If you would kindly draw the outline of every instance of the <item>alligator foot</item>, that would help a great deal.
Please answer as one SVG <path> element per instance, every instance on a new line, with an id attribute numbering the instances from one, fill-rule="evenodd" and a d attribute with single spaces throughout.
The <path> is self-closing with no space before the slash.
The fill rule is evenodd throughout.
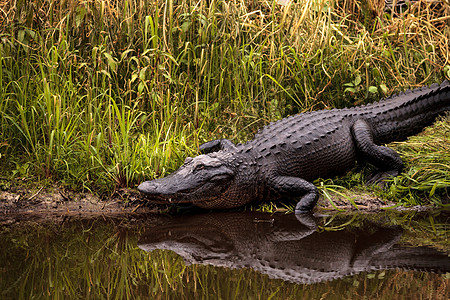
<path id="1" fill-rule="evenodd" d="M 303 179 L 297 177 L 283 176 L 273 176 L 269 182 L 270 187 L 283 197 L 287 197 L 290 198 L 297 197 L 297 195 L 303 195 L 300 200 L 297 204 L 295 210 L 295 214 L 300 214 L 309 213 L 313 209 L 317 202 L 318 198 L 318 191 L 316 187 L 311 183 Z"/>
<path id="2" fill-rule="evenodd" d="M 403 167 L 403 163 L 398 153 L 387 147 L 375 145 L 373 137 L 373 131 L 370 125 L 365 120 L 357 120 L 352 127 L 352 132 L 359 155 L 364 159 L 379 169 L 380 171 L 376 173 L 368 180 L 367 184 L 372 184 L 376 183 L 382 187 L 386 184 L 385 180 L 391 176 L 397 176 L 401 171 Z"/>
<path id="3" fill-rule="evenodd" d="M 301 199 L 297 204 L 295 210 L 295 214 L 305 214 L 310 213 L 316 204 L 318 200 L 318 194 L 317 189 L 314 185 L 314 190 L 312 190 L 308 191 L 306 195 L 301 198 Z"/>

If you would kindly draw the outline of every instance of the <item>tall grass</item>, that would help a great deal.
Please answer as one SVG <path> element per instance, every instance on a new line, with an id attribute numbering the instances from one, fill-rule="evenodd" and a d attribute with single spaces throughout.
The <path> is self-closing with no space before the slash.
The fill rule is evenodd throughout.
<path id="1" fill-rule="evenodd" d="M 64 1 L 34 0 L 3 2 L 0 40 L 0 161 L 7 176 L 29 178 L 50 178 L 72 186 L 90 190 L 107 191 L 120 187 L 132 187 L 141 180 L 162 176 L 175 169 L 187 155 L 195 155 L 198 144 L 213 138 L 226 137 L 236 141 L 247 140 L 261 125 L 293 113 L 325 108 L 350 106 L 372 101 L 396 90 L 440 81 L 450 77 L 449 30 L 446 19 L 424 3 L 412 7 L 408 13 L 396 18 L 388 16 L 374 17 L 366 10 L 364 19 L 333 0 L 301 0 L 282 6 L 270 1 L 136 1 Z"/>

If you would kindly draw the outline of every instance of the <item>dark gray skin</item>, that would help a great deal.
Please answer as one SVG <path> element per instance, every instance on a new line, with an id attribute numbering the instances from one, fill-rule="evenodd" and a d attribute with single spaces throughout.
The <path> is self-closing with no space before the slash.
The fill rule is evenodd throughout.
<path id="1" fill-rule="evenodd" d="M 403 164 L 401 158 L 394 150 L 380 145 L 394 141 L 400 141 L 419 132 L 434 121 L 437 116 L 450 110 L 450 84 L 445 80 L 441 85 L 435 84 L 395 95 L 372 104 L 350 108 L 315 111 L 296 115 L 274 122 L 265 127 L 251 140 L 244 144 L 235 145 L 228 140 L 214 140 L 201 145 L 200 149 L 203 154 L 193 158 L 188 157 L 179 169 L 167 177 L 141 183 L 138 188 L 151 201 L 157 203 L 191 203 L 199 207 L 210 209 L 224 209 L 238 207 L 253 201 L 274 200 L 282 198 L 299 198 L 294 213 L 305 213 L 312 210 L 318 199 L 318 189 L 310 182 L 320 177 L 325 178 L 344 173 L 355 166 L 356 160 L 369 162 L 379 170 L 367 183 L 381 182 L 389 176 L 397 176 L 402 170 Z"/>
<path id="2" fill-rule="evenodd" d="M 392 269 L 397 268 L 442 273 L 450 272 L 450 261 L 447 254 L 427 247 L 410 247 L 397 244 L 403 234 L 400 226 L 382 226 L 366 222 L 364 228 L 347 228 L 337 231 L 318 231 L 316 225 L 318 221 L 309 214 L 291 215 L 248 212 L 224 212 L 181 216 L 169 218 L 165 221 L 146 229 L 138 241 L 138 246 L 145 251 L 160 249 L 170 250 L 182 256 L 186 264 L 200 264 L 234 268 L 251 268 L 273 278 L 299 283 L 313 283 L 341 278 L 345 276 L 382 269 Z"/>

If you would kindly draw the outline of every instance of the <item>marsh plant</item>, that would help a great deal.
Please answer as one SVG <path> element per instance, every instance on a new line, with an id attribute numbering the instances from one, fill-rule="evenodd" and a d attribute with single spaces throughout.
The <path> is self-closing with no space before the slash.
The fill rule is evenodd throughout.
<path id="1" fill-rule="evenodd" d="M 199 144 L 214 138 L 227 138 L 240 143 L 251 137 L 259 127 L 290 114 L 334 107 L 346 107 L 374 101 L 388 94 L 450 78 L 448 2 L 435 6 L 420 0 L 401 14 L 385 14 L 371 10 L 368 1 L 300 0 L 281 5 L 274 1 L 245 1 L 135 0 L 123 1 L 33 0 L 29 1 L 5 1 L 1 2 L 0 31 L 0 160 L 2 177 L 39 180 L 47 178 L 75 188 L 104 193 L 122 187 L 134 188 L 139 181 L 166 175 L 180 165 L 187 155 L 196 155 Z M 448 117 L 436 129 L 437 139 L 428 139 L 426 134 L 409 143 L 397 145 L 411 169 L 394 181 L 390 191 L 397 198 L 420 199 L 425 196 L 438 202 L 446 197 L 449 184 L 449 158 L 440 147 L 448 141 Z M 417 154 L 430 161 L 425 184 L 415 176 Z"/>

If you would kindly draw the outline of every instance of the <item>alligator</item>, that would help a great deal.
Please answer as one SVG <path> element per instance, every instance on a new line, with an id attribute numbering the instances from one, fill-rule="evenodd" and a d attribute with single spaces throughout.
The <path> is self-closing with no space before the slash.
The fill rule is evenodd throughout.
<path id="1" fill-rule="evenodd" d="M 139 248 L 148 252 L 158 249 L 173 251 L 182 257 L 187 265 L 198 264 L 235 269 L 250 268 L 271 278 L 297 283 L 313 283 L 333 280 L 360 273 L 384 269 L 401 269 L 445 274 L 450 271 L 450 261 L 447 254 L 426 246 L 412 246 L 399 244 L 404 229 L 399 226 L 381 225 L 365 220 L 359 223 L 358 227 L 348 226 L 340 230 L 317 230 L 319 221 L 310 214 L 272 214 L 252 212 L 221 212 L 167 217 L 165 222 L 145 228 L 138 241 Z"/>
<path id="2" fill-rule="evenodd" d="M 167 177 L 141 183 L 138 188 L 151 203 L 190 203 L 202 208 L 211 209 L 226 209 L 238 207 L 253 201 L 274 200 L 289 198 L 298 200 L 295 209 L 296 214 L 311 212 L 318 200 L 318 189 L 310 182 L 318 178 L 326 178 L 341 174 L 353 168 L 357 160 L 367 162 L 375 166 L 378 170 L 368 179 L 367 184 L 382 183 L 389 177 L 396 176 L 402 171 L 403 163 L 398 153 L 387 147 L 381 145 L 395 141 L 400 141 L 420 132 L 425 126 L 432 124 L 436 117 L 450 110 L 450 85 L 447 80 L 439 84 L 435 84 L 399 93 L 375 103 L 349 108 L 314 111 L 294 115 L 269 124 L 257 133 L 253 139 L 243 144 L 234 144 L 226 139 L 213 140 L 200 145 L 202 154 L 193 158 L 187 157 L 181 167 Z"/>

